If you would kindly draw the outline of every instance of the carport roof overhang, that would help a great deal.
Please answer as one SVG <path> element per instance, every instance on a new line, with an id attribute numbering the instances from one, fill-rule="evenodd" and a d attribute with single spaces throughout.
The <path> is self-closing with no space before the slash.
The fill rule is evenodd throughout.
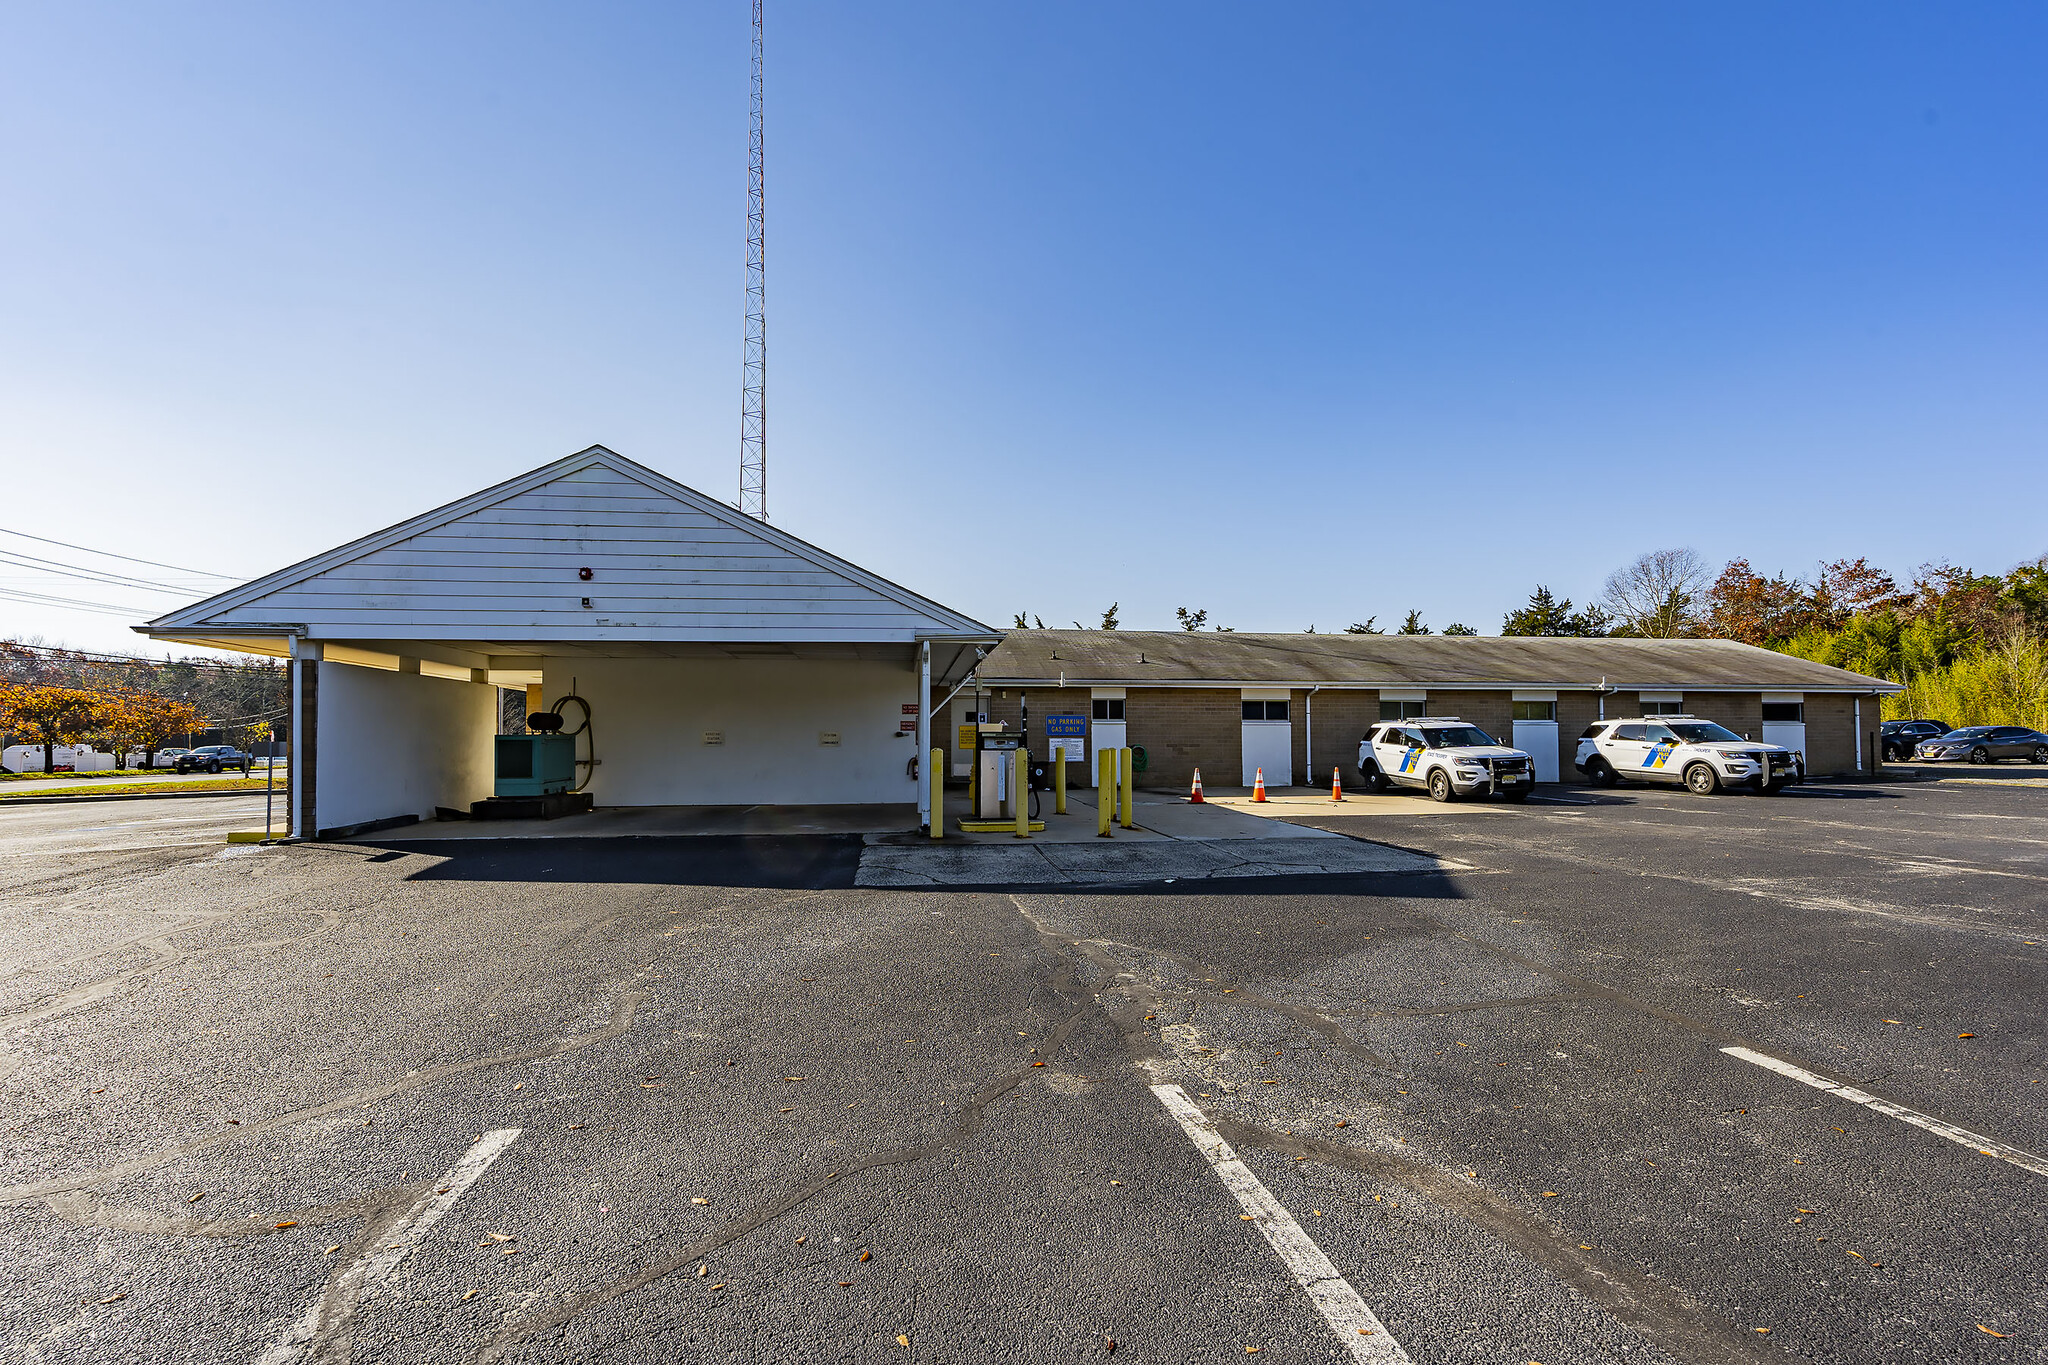
<path id="1" fill-rule="evenodd" d="M 302 625 L 277 625 L 258 632 L 229 634 L 201 629 L 149 629 L 149 638 L 276 658 L 291 658 L 295 639 L 317 644 L 328 660 L 395 669 L 400 658 L 417 658 L 454 668 L 485 670 L 494 682 L 515 683 L 537 672 L 543 659 L 610 658 L 641 659 L 723 659 L 862 660 L 916 665 L 921 645 L 931 645 L 933 685 L 949 686 L 971 673 L 979 656 L 1000 642 L 1000 633 L 950 633 L 868 640 L 652 639 L 458 640 L 321 637 Z"/>

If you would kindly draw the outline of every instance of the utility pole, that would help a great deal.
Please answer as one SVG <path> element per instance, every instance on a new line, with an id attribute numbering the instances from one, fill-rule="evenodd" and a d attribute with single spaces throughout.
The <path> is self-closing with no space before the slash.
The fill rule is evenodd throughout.
<path id="1" fill-rule="evenodd" d="M 764 260 L 765 232 L 764 175 L 762 0 L 752 0 L 752 79 L 749 178 L 749 216 L 743 394 L 741 425 L 742 457 L 740 511 L 765 522 L 768 518 L 766 495 L 766 368 Z"/>

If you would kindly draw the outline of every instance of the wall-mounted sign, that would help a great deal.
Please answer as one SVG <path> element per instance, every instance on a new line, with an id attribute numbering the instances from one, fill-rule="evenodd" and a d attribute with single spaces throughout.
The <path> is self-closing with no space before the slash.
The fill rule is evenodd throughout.
<path id="1" fill-rule="evenodd" d="M 702 744 L 708 746 L 718 746 L 723 744 L 724 736 L 722 731 L 708 730 L 702 733 Z"/>
<path id="2" fill-rule="evenodd" d="M 819 745 L 826 747 L 838 747 L 841 743 L 841 737 L 839 732 L 820 731 L 818 738 Z"/>
<path id="3" fill-rule="evenodd" d="M 917 727 L 917 723 L 915 719 L 904 719 L 899 722 L 899 732 L 908 733 L 915 733 Z"/>
<path id="4" fill-rule="evenodd" d="M 973 751 L 976 746 L 977 726 L 972 724 L 962 724 L 957 729 L 957 747 L 963 751 Z"/>
<path id="5" fill-rule="evenodd" d="M 902 706 L 902 714 L 908 716 L 914 716 L 918 714 L 919 710 L 919 704 L 914 703 L 904 703 Z"/>

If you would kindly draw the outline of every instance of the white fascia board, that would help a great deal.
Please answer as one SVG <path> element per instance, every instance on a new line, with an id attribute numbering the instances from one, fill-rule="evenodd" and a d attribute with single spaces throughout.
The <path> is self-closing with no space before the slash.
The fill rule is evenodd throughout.
<path id="1" fill-rule="evenodd" d="M 1508 680 L 1415 683 L 1360 681 L 1299 681 L 1287 684 L 1226 678 L 1157 680 L 1122 678 L 1088 678 L 1068 673 L 1064 687 L 1102 687 L 1225 690 L 1259 688 L 1276 690 L 1374 691 L 1433 695 L 1452 692 L 1538 690 L 1589 694 L 1659 690 L 1674 695 L 1760 693 L 1759 684 L 1659 684 L 1655 689 L 1624 682 L 1611 682 L 1604 690 L 1597 682 Z M 1867 682 L 1829 686 L 1805 685 L 1804 695 L 1856 695 L 1903 692 L 1903 685 L 1873 678 Z M 986 677 L 984 685 L 1029 688 L 1056 688 L 1063 685 L 1058 677 Z"/>
<path id="2" fill-rule="evenodd" d="M 170 628 L 208 626 L 216 616 L 375 551 L 433 529 L 584 468 L 601 466 L 671 497 L 728 526 L 756 536 L 830 572 L 840 574 L 912 610 L 925 614 L 952 630 L 978 636 L 999 636 L 1000 632 L 721 503 L 603 447 L 595 446 L 207 599 L 157 618 L 139 629 L 147 633 Z M 652 636 L 598 636 L 586 638 L 657 638 Z M 912 637 L 889 635 L 884 643 Z"/>

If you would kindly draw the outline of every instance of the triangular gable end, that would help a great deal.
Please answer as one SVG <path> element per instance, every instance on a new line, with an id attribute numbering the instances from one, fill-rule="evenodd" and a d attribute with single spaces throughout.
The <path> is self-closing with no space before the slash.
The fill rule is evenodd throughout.
<path id="1" fill-rule="evenodd" d="M 596 641 L 908 641 L 923 635 L 990 635 L 990 628 L 598 446 L 150 622 L 145 632 L 302 630 L 314 639 Z"/>

